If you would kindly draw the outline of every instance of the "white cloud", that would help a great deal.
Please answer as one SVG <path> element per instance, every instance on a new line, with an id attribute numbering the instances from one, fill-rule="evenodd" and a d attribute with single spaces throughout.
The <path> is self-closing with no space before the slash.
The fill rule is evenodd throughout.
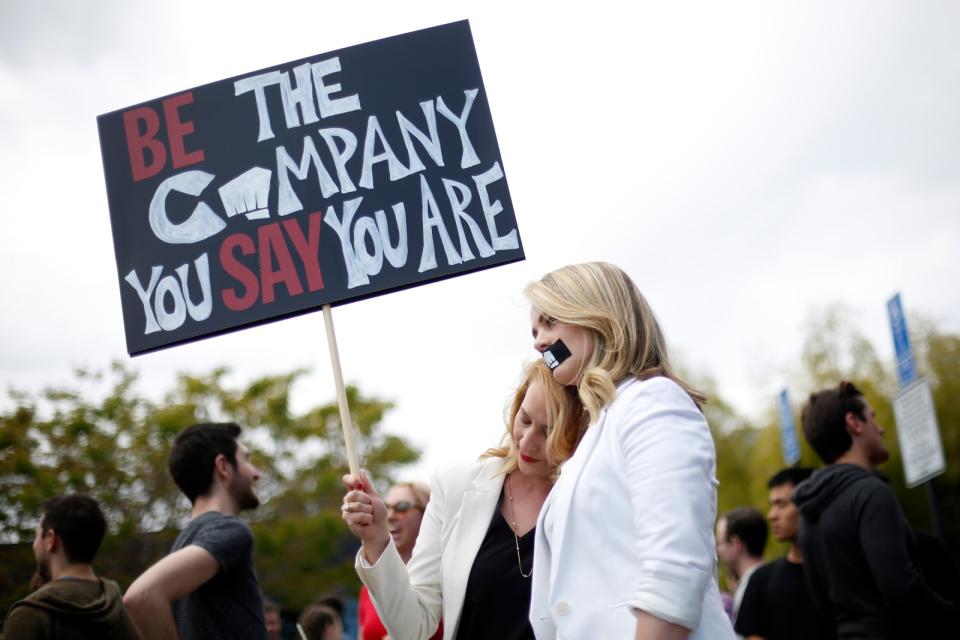
<path id="1" fill-rule="evenodd" d="M 721 390 L 754 416 L 770 407 L 781 376 L 799 353 L 801 324 L 810 309 L 836 299 L 850 303 L 879 347 L 888 348 L 883 302 L 899 289 L 909 311 L 932 315 L 956 330 L 960 321 L 960 294 L 943 283 L 956 281 L 960 158 L 957 7 L 884 2 L 832 3 L 593 3 L 570 10 L 512 3 L 362 3 L 356 6 L 300 2 L 131 2 L 82 3 L 17 1 L 4 3 L 0 15 L 0 172 L 4 195 L 5 250 L 0 253 L 4 306 L 0 319 L 0 382 L 30 388 L 68 379 L 72 364 L 101 365 L 124 353 L 117 280 L 95 125 L 96 115 L 154 97 L 300 57 L 466 17 L 470 18 L 528 261 L 336 309 L 335 314 L 346 379 L 399 403 L 387 426 L 414 437 L 427 451 L 420 476 L 435 466 L 472 458 L 500 438 L 502 408 L 523 359 L 532 357 L 521 287 L 547 270 L 571 262 L 602 258 L 620 264 L 634 276 L 657 310 L 674 345 L 688 363 L 718 378 Z M 301 408 L 332 399 L 333 391 L 320 315 L 310 315 L 137 358 L 149 392 L 170 387 L 174 372 L 231 364 L 238 380 L 303 365 L 316 371 L 299 386 L 295 403 Z"/>

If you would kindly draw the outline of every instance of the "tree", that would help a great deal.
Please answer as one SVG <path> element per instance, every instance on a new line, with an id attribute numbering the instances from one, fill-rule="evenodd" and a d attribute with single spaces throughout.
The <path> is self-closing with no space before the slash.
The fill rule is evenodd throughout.
<path id="1" fill-rule="evenodd" d="M 898 390 L 892 362 L 884 362 L 851 320 L 851 313 L 842 306 L 834 306 L 811 316 L 807 324 L 799 364 L 784 375 L 796 404 L 795 421 L 800 430 L 800 407 L 812 391 L 836 385 L 842 379 L 854 381 L 877 413 L 877 422 L 886 429 L 885 442 L 892 457 L 880 469 L 886 474 L 911 525 L 918 530 L 932 531 L 930 508 L 924 488 L 906 488 L 891 400 Z M 766 480 L 783 466 L 779 440 L 779 417 L 773 397 L 769 399 L 769 410 L 752 425 L 713 392 L 705 411 L 713 429 L 717 448 L 720 514 L 744 503 L 766 510 Z M 960 390 L 960 336 L 941 332 L 929 321 L 911 318 L 911 326 L 919 328 L 911 337 L 916 350 L 918 373 L 928 377 L 932 387 L 947 465 L 947 471 L 934 481 L 940 501 L 945 540 L 955 554 L 960 554 Z M 816 468 L 822 464 L 799 432 L 802 465 Z M 781 555 L 785 551 L 780 545 L 770 544 L 767 557 Z M 700 384 L 714 391 L 716 385 Z"/>
<path id="2" fill-rule="evenodd" d="M 171 441 L 180 430 L 199 421 L 234 421 L 244 427 L 243 437 L 263 475 L 257 489 L 265 506 L 248 514 L 257 537 L 257 565 L 266 586 L 301 596 L 297 602 L 283 601 L 285 606 L 305 605 L 311 595 L 354 579 L 351 554 L 356 548 L 340 518 L 339 507 L 342 497 L 341 477 L 348 469 L 336 401 L 296 415 L 290 411 L 290 391 L 304 371 L 265 376 L 234 388 L 226 383 L 229 371 L 223 367 L 202 375 L 181 374 L 159 403 L 138 394 L 136 372 L 114 362 L 108 374 L 79 370 L 72 388 L 50 388 L 36 394 L 8 391 L 15 408 L 0 416 L 0 542 L 31 541 L 43 499 L 64 492 L 86 492 L 100 501 L 112 529 L 97 564 L 124 585 L 167 551 L 177 528 L 189 517 L 189 505 L 170 478 L 166 462 Z M 415 461 L 420 454 L 402 438 L 383 431 L 382 420 L 393 404 L 347 387 L 359 455 L 373 476 L 388 483 L 398 467 Z M 0 596 L 9 597 L 6 586 L 0 579 Z M 22 595 L 26 584 L 16 584 L 16 595 Z M 27 554 L 27 573 L 32 569 L 33 559 Z"/>

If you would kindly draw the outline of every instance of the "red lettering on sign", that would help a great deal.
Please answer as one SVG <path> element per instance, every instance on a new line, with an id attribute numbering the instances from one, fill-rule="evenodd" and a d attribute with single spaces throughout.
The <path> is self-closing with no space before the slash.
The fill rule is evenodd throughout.
<path id="1" fill-rule="evenodd" d="M 303 283 L 296 264 L 298 257 L 306 278 L 309 291 L 313 292 L 325 288 L 319 257 L 322 213 L 317 211 L 309 214 L 306 235 L 298 220 L 291 219 L 266 224 L 258 227 L 256 241 L 250 234 L 236 233 L 224 239 L 220 249 L 220 260 L 223 270 L 243 287 L 242 295 L 234 288 L 221 288 L 221 296 L 227 308 L 233 311 L 245 311 L 258 302 L 266 304 L 276 301 L 276 287 L 282 285 L 286 287 L 288 297 L 298 296 L 304 293 Z M 256 256 L 257 266 L 251 269 L 240 260 L 239 256 Z M 294 252 L 289 248 L 292 243 Z"/>
<path id="2" fill-rule="evenodd" d="M 260 274 L 263 303 L 269 303 L 275 300 L 274 286 L 282 282 L 286 287 L 289 295 L 294 296 L 303 293 L 303 288 L 293 263 L 292 259 L 278 222 L 258 227 L 258 241 L 260 257 Z M 278 269 L 274 270 L 274 259 L 275 257 Z"/>
<path id="3" fill-rule="evenodd" d="M 321 226 L 321 211 L 309 213 L 308 226 L 308 238 L 304 237 L 303 231 L 295 219 L 284 220 L 283 225 L 292 242 L 297 253 L 303 265 L 307 278 L 308 289 L 312 292 L 322 289 L 324 285 L 322 274 L 319 262 L 320 232 Z"/>
<path id="4" fill-rule="evenodd" d="M 160 121 L 158 113 L 150 107 L 139 107 L 123 113 L 123 120 L 134 183 L 155 176 L 163 170 L 168 157 L 167 148 L 159 137 Z M 193 102 L 192 91 L 168 98 L 163 101 L 164 122 L 169 143 L 172 165 L 176 169 L 205 160 L 204 150 L 186 151 L 184 143 L 184 137 L 195 132 L 192 121 L 181 121 L 179 111 L 180 107 Z M 149 151 L 149 162 L 147 157 Z"/>
<path id="5" fill-rule="evenodd" d="M 162 142 L 156 139 L 160 124 L 159 117 L 155 111 L 148 107 L 139 107 L 123 113 L 123 120 L 134 183 L 153 176 L 161 171 L 166 162 L 166 149 Z M 150 161 L 148 165 L 146 156 L 148 150 L 150 154 Z M 141 133 L 141 123 L 146 127 Z"/>
<path id="6" fill-rule="evenodd" d="M 205 156 L 202 149 L 189 152 L 185 151 L 184 140 L 185 136 L 195 131 L 192 121 L 183 122 L 180 118 L 179 107 L 193 102 L 192 92 L 187 92 L 163 100 L 164 118 L 169 142 L 173 167 L 178 169 L 185 166 L 203 161 Z"/>
<path id="7" fill-rule="evenodd" d="M 219 258 L 222 267 L 226 273 L 236 279 L 245 288 L 244 295 L 238 296 L 235 288 L 223 289 L 221 295 L 225 305 L 232 311 L 242 311 L 251 307 L 256 301 L 259 295 L 259 282 L 255 273 L 236 258 L 234 254 L 235 249 L 239 247 L 241 255 L 251 255 L 256 251 L 252 238 L 242 233 L 237 233 L 227 237 L 221 245 Z"/>

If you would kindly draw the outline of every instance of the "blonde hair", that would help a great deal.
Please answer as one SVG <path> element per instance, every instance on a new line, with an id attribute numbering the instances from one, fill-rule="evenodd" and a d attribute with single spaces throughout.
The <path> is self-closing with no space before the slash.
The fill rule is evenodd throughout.
<path id="1" fill-rule="evenodd" d="M 410 490 L 414 497 L 414 504 L 421 509 L 425 509 L 430 499 L 430 489 L 429 485 L 421 481 L 403 481 L 392 484 L 391 488 L 405 488 Z"/>
<path id="2" fill-rule="evenodd" d="M 583 434 L 587 424 L 587 416 L 575 389 L 565 387 L 554 380 L 551 371 L 541 359 L 524 365 L 521 381 L 511 399 L 505 412 L 506 433 L 500 447 L 488 449 L 480 458 L 495 457 L 504 458 L 501 473 L 508 473 L 518 468 L 519 449 L 513 435 L 513 426 L 527 392 L 532 384 L 539 383 L 543 391 L 545 400 L 548 426 L 546 448 L 547 459 L 552 467 L 556 469 L 572 455 Z"/>
<path id="3" fill-rule="evenodd" d="M 525 292 L 534 309 L 550 321 L 585 328 L 593 340 L 593 350 L 577 386 L 579 396 L 591 419 L 596 420 L 601 410 L 614 399 L 616 383 L 631 376 L 641 379 L 662 376 L 677 382 L 700 408 L 707 398 L 679 377 L 670 363 L 666 341 L 654 313 L 636 285 L 624 271 L 614 265 L 602 261 L 567 266 L 549 273 L 526 287 Z"/>

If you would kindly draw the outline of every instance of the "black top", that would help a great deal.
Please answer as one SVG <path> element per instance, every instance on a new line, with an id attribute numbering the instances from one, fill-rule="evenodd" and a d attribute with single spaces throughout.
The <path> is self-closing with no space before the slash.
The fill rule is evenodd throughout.
<path id="1" fill-rule="evenodd" d="M 462 612 L 456 636 L 457 640 L 534 640 L 534 634 L 528 619 L 531 594 L 531 579 L 520 576 L 514 534 L 502 515 L 498 505 L 476 557 L 468 579 Z M 535 528 L 519 538 L 520 558 L 525 575 L 532 570 Z"/>
<path id="2" fill-rule="evenodd" d="M 801 513 L 800 541 L 804 557 L 804 568 L 814 601 L 820 609 L 834 612 L 839 638 L 899 639 L 904 638 L 939 637 L 939 630 L 955 627 L 956 607 L 939 596 L 926 584 L 918 569 L 918 557 L 914 537 L 890 487 L 867 470 L 848 464 L 833 464 L 816 472 L 796 488 L 793 498 Z"/>
<path id="3" fill-rule="evenodd" d="M 837 638 L 831 619 L 817 610 L 806 585 L 803 566 L 781 558 L 759 568 L 752 574 L 744 594 L 735 625 L 736 632 L 743 636 L 760 636 L 770 640 L 816 640 Z"/>

